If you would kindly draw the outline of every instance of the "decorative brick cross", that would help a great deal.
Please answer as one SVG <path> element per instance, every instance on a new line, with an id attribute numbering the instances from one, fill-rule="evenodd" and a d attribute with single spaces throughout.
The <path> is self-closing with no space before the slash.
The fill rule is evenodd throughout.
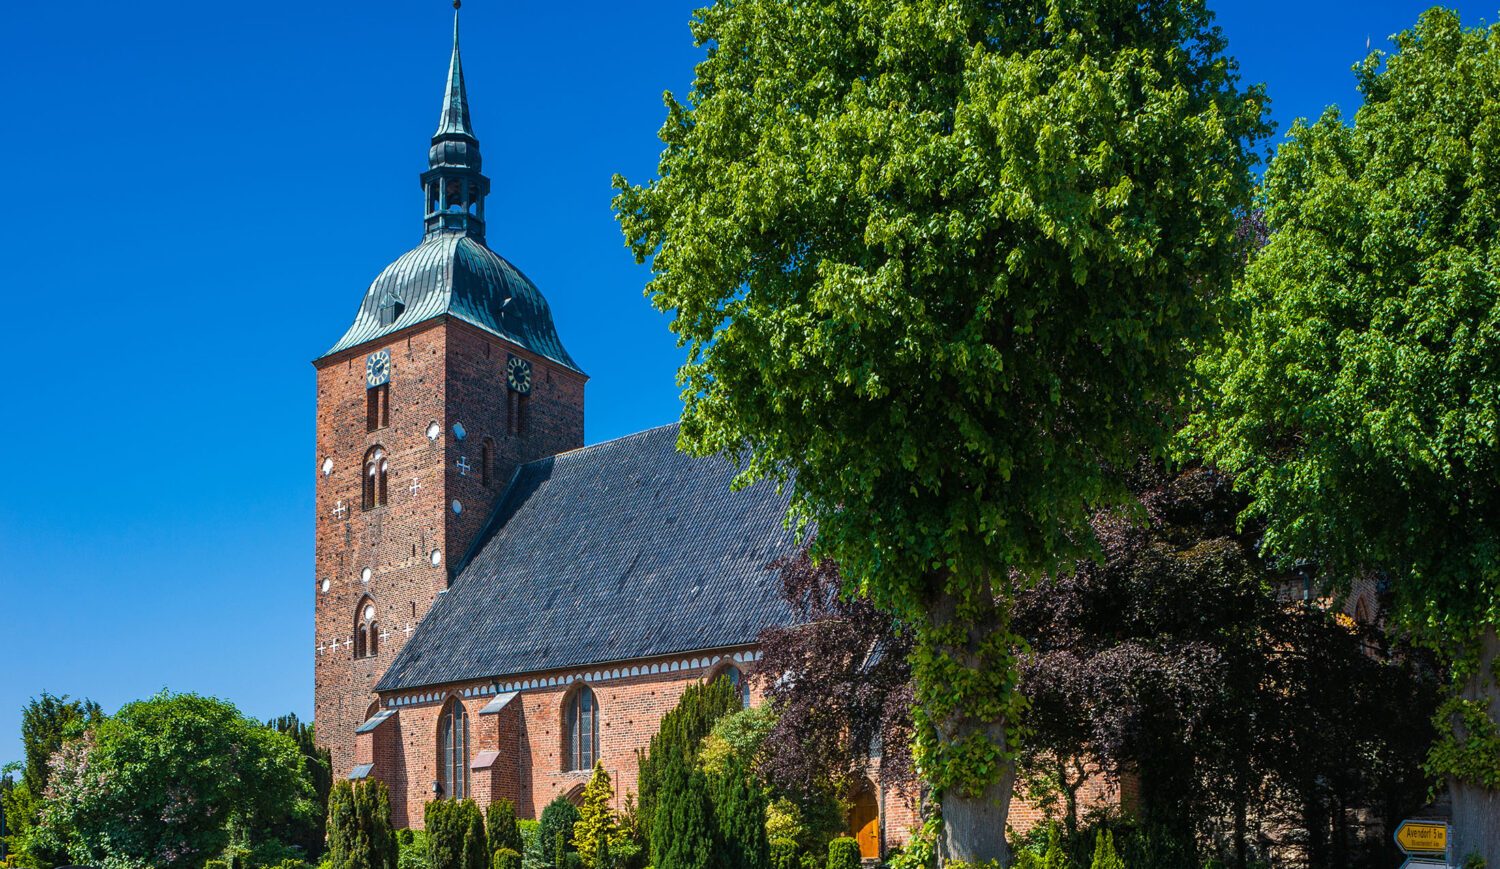
<path id="1" fill-rule="evenodd" d="M 389 632 L 384 630 L 379 634 L 379 638 L 383 641 L 387 640 L 389 637 Z"/>
<path id="2" fill-rule="evenodd" d="M 420 482 L 417 478 L 413 478 L 408 488 L 411 495 L 414 496 L 422 487 Z"/>
<path id="3" fill-rule="evenodd" d="M 457 462 L 457 468 L 461 476 L 467 476 L 472 467 L 467 461 L 467 457 L 461 456 Z"/>
<path id="4" fill-rule="evenodd" d="M 407 623 L 404 628 L 403 633 L 409 636 L 413 631 L 414 629 L 411 623 Z"/>
<path id="5" fill-rule="evenodd" d="M 332 511 L 333 515 L 338 518 L 342 519 L 347 512 L 348 509 L 340 499 L 336 504 Z"/>

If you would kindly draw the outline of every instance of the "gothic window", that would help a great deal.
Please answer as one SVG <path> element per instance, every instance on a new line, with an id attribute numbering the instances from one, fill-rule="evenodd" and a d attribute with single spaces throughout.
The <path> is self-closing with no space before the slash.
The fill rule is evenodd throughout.
<path id="1" fill-rule="evenodd" d="M 451 700 L 439 720 L 439 783 L 443 797 L 459 800 L 469 797 L 469 724 L 467 712 L 462 704 L 456 698 Z"/>
<path id="2" fill-rule="evenodd" d="M 564 769 L 570 771 L 590 771 L 599 756 L 599 711 L 594 693 L 585 685 L 581 685 L 565 700 L 564 715 Z"/>
<path id="3" fill-rule="evenodd" d="M 362 505 L 365 510 L 383 506 L 387 503 L 387 490 L 388 462 L 383 447 L 375 446 L 368 451 L 365 458 L 362 488 Z"/>
<path id="4" fill-rule="evenodd" d="M 743 708 L 749 708 L 751 704 L 749 679 L 744 675 L 740 669 L 732 664 L 728 664 L 719 670 L 709 679 L 710 683 L 720 677 L 728 679 Z"/>
<path id="5" fill-rule="evenodd" d="M 374 431 L 387 427 L 389 423 L 389 383 L 366 389 L 367 399 L 367 431 Z"/>
<path id="6" fill-rule="evenodd" d="M 511 398 L 510 428 L 511 434 L 518 435 L 522 434 L 525 428 L 529 395 L 512 391 L 510 394 Z"/>
<path id="7" fill-rule="evenodd" d="M 379 629 L 377 621 L 377 611 L 372 599 L 366 596 L 359 602 L 355 615 L 354 654 L 355 659 L 377 656 L 379 649 Z"/>
<path id="8" fill-rule="evenodd" d="M 483 442 L 481 452 L 481 472 L 482 484 L 487 487 L 491 485 L 493 474 L 494 447 L 493 440 L 487 437 Z"/>

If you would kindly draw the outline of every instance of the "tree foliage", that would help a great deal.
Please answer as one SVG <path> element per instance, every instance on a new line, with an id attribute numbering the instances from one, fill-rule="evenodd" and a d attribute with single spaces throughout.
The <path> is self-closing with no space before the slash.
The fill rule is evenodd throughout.
<path id="1" fill-rule="evenodd" d="M 612 869 L 608 865 L 600 866 L 597 861 L 601 847 L 606 850 L 621 843 L 626 838 L 610 805 L 614 798 L 614 788 L 610 777 L 602 762 L 598 761 L 583 792 L 578 820 L 571 831 L 571 844 L 578 853 L 586 869 Z"/>
<path id="2" fill-rule="evenodd" d="M 652 864 L 655 869 L 718 869 L 715 857 L 716 832 L 713 810 L 705 774 L 679 750 L 669 750 L 668 755 L 658 760 L 657 782 L 659 789 L 653 812 L 649 838 Z"/>
<path id="3" fill-rule="evenodd" d="M 723 869 L 770 869 L 770 848 L 767 832 L 767 808 L 766 793 L 750 768 L 753 757 L 741 754 L 730 754 L 713 770 L 706 773 L 716 829 L 715 852 Z"/>
<path id="4" fill-rule="evenodd" d="M 287 844 L 300 848 L 304 856 L 313 862 L 324 850 L 329 795 L 332 785 L 331 755 L 328 749 L 316 746 L 314 725 L 303 722 L 293 713 L 268 721 L 268 727 L 293 739 L 302 755 L 313 791 L 313 812 L 294 817 L 288 826 L 273 833 L 277 838 Z"/>
<path id="5" fill-rule="evenodd" d="M 1250 512 L 1266 521 L 1266 547 L 1273 553 L 1316 559 L 1337 576 L 1384 569 L 1393 579 L 1401 623 L 1458 660 L 1446 746 L 1467 745 L 1433 771 L 1454 777 L 1455 828 L 1483 832 L 1484 845 L 1459 842 L 1500 863 L 1500 785 L 1488 764 L 1464 764 L 1464 756 L 1500 756 L 1500 675 L 1476 666 L 1500 649 L 1500 531 L 1494 520 L 1500 509 L 1500 276 L 1500 161 L 1496 157 L 1500 115 L 1500 28 L 1464 29 L 1455 12 L 1434 8 L 1396 39 L 1395 54 L 1373 53 L 1355 68 L 1363 101 L 1350 126 L 1331 108 L 1316 123 L 1296 125 L 1267 170 L 1261 197 L 1271 234 L 1233 295 L 1239 311 L 1222 346 L 1203 356 L 1203 374 L 1221 385 L 1219 396 L 1196 415 L 1194 432 L 1210 459 L 1233 474 L 1254 498 Z"/>
<path id="6" fill-rule="evenodd" d="M 52 758 L 50 779 L 37 835 L 45 845 L 65 851 L 74 862 L 193 869 L 228 846 L 231 826 L 243 831 L 253 841 L 296 817 L 314 812 L 311 786 L 295 741 L 245 717 L 228 703 L 195 695 L 162 693 L 150 699 L 127 704 L 113 717 L 100 720 L 76 740 L 65 742 Z"/>
<path id="7" fill-rule="evenodd" d="M 328 802 L 327 837 L 329 869 L 397 869 L 400 849 L 392 828 L 389 794 L 385 784 L 377 780 L 353 782 L 342 780 L 331 787 Z"/>
<path id="8" fill-rule="evenodd" d="M 484 827 L 483 815 L 473 799 L 459 800 L 435 800 L 426 804 L 424 811 L 424 827 L 427 834 L 430 869 L 490 869 L 491 855 Z"/>
<path id="9" fill-rule="evenodd" d="M 557 838 L 562 835 L 564 844 L 570 845 L 573 829 L 580 818 L 579 809 L 563 796 L 558 796 L 543 809 L 536 835 L 525 852 L 525 864 L 528 869 L 565 869 L 557 864 Z"/>
<path id="10" fill-rule="evenodd" d="M 728 453 L 743 464 L 742 482 L 770 476 L 790 484 L 795 516 L 818 525 L 817 551 L 836 558 L 854 586 L 910 624 L 917 634 L 917 735 L 922 769 L 943 796 L 950 845 L 965 859 L 1003 856 L 998 834 L 1008 793 L 1004 723 L 1020 710 L 1005 602 L 1015 580 L 1057 570 L 1089 551 L 1087 510 L 1123 496 L 1105 469 L 1163 441 L 1163 408 L 1180 394 L 1191 340 L 1214 325 L 1206 300 L 1224 293 L 1236 265 L 1236 212 L 1248 202 L 1254 141 L 1265 132 L 1260 91 L 1242 89 L 1202 0 L 981 3 L 940 0 L 846 0 L 817 4 L 738 0 L 699 11 L 692 32 L 706 53 L 685 101 L 668 96 L 658 180 L 638 187 L 617 179 L 616 209 L 629 244 L 653 268 L 648 292 L 686 348 L 682 445 L 697 454 Z"/>
<path id="11" fill-rule="evenodd" d="M 505 849 L 516 852 L 518 861 L 524 846 L 514 804 L 510 799 L 500 798 L 492 801 L 486 808 L 486 826 L 489 848 L 492 853 Z"/>
<path id="12" fill-rule="evenodd" d="M 703 740 L 711 731 L 717 721 L 741 708 L 739 697 L 727 678 L 721 677 L 710 682 L 688 686 L 676 706 L 663 717 L 659 730 L 651 739 L 645 752 L 638 752 L 638 811 L 649 836 L 654 824 L 657 797 L 662 791 L 661 781 L 666 766 L 680 762 L 689 767 L 694 766 Z"/>

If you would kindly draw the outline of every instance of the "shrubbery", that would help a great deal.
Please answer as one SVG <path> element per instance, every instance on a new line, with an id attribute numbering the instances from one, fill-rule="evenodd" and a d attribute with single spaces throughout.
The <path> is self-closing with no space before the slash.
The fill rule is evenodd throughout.
<path id="1" fill-rule="evenodd" d="M 839 837 L 829 842 L 828 851 L 827 869 L 858 869 L 861 864 L 861 853 L 858 843 L 855 839 L 847 837 Z"/>
<path id="2" fill-rule="evenodd" d="M 490 869 L 491 860 L 481 812 L 473 800 L 440 800 L 429 802 L 425 807 L 424 820 L 428 841 L 428 856 L 430 869 Z"/>
<path id="3" fill-rule="evenodd" d="M 396 837 L 391 827 L 389 795 L 385 784 L 377 780 L 354 782 L 344 780 L 335 784 L 329 794 L 328 835 L 328 856 L 331 869 L 398 869 L 398 847 Z"/>

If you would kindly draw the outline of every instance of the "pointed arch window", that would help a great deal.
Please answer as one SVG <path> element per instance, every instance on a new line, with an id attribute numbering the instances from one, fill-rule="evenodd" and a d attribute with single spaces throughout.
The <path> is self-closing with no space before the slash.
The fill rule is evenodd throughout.
<path id="1" fill-rule="evenodd" d="M 367 510 L 386 505 L 387 501 L 388 460 L 383 447 L 375 446 L 368 451 L 365 458 L 362 491 L 362 507 Z"/>
<path id="2" fill-rule="evenodd" d="M 599 709 L 595 695 L 587 685 L 581 685 L 565 700 L 564 717 L 564 769 L 568 771 L 590 771 L 599 757 Z"/>
<path id="3" fill-rule="evenodd" d="M 376 608 L 371 598 L 363 597 L 357 607 L 355 617 L 353 652 L 356 659 L 373 657 L 378 654 L 380 642 Z"/>
<path id="4" fill-rule="evenodd" d="M 728 679 L 741 703 L 742 708 L 749 709 L 751 704 L 750 687 L 749 680 L 737 666 L 729 665 L 723 671 L 721 675 Z"/>
<path id="5" fill-rule="evenodd" d="M 449 703 L 439 720 L 439 780 L 442 796 L 457 800 L 469 797 L 469 722 L 466 709 L 455 697 Z"/>

